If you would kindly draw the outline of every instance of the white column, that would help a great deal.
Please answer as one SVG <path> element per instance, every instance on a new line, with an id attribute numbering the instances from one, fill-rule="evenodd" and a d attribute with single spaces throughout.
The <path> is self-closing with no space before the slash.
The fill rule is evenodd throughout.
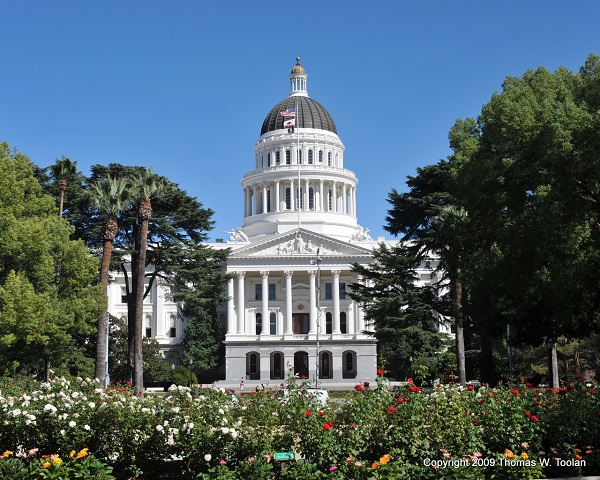
<path id="1" fill-rule="evenodd" d="M 340 270 L 332 271 L 333 278 L 332 293 L 334 306 L 333 319 L 333 327 L 332 334 L 341 334 L 340 325 L 340 315 L 339 292 L 339 280 Z"/>
<path id="2" fill-rule="evenodd" d="M 348 185 L 344 184 L 342 186 L 342 199 L 343 203 L 342 208 L 342 213 L 347 214 L 348 214 L 347 203 L 348 203 L 347 198 L 347 186 Z"/>
<path id="3" fill-rule="evenodd" d="M 332 201 L 333 211 L 334 213 L 338 213 L 337 191 L 337 181 L 333 181 L 333 189 L 332 187 L 333 193 L 333 203 Z"/>
<path id="4" fill-rule="evenodd" d="M 257 194 L 257 189 L 256 185 L 252 185 L 252 199 L 253 203 L 252 207 L 253 211 L 253 215 L 255 215 L 259 213 L 259 202 L 260 204 L 259 198 Z"/>
<path id="5" fill-rule="evenodd" d="M 319 186 L 320 190 L 319 199 L 319 211 L 324 211 L 325 200 L 324 199 L 324 184 L 323 179 L 320 179 Z"/>
<path id="6" fill-rule="evenodd" d="M 316 275 L 316 271 L 308 271 L 309 276 L 310 298 L 310 321 L 309 334 L 316 334 L 317 328 L 317 303 L 315 281 Z"/>
<path id="7" fill-rule="evenodd" d="M 277 180 L 275 186 L 275 212 L 279 212 L 280 210 L 279 200 L 280 196 L 280 187 L 279 180 Z"/>
<path id="8" fill-rule="evenodd" d="M 268 296 L 268 289 L 269 285 L 268 283 L 269 271 L 261 271 L 260 273 L 262 277 L 262 326 L 261 337 L 267 336 L 269 335 L 270 321 L 269 317 Z"/>
<path id="9" fill-rule="evenodd" d="M 305 211 L 309 211 L 309 180 L 308 177 L 305 181 L 304 202 L 304 209 Z"/>
<path id="10" fill-rule="evenodd" d="M 238 284 L 237 321 L 237 333 L 241 334 L 245 333 L 245 285 L 244 287 L 245 272 L 237 272 Z"/>
<path id="11" fill-rule="evenodd" d="M 267 213 L 268 209 L 267 208 L 267 196 L 268 188 L 266 184 L 263 184 L 262 188 L 263 194 L 263 200 L 262 213 Z"/>
<path id="12" fill-rule="evenodd" d="M 284 271 L 286 279 L 286 305 L 285 328 L 285 335 L 293 335 L 292 322 L 292 279 L 293 271 Z"/>
<path id="13" fill-rule="evenodd" d="M 234 297 L 234 282 L 233 278 L 229 278 L 227 285 L 227 294 L 228 298 L 227 307 L 227 333 L 231 334 L 235 333 L 236 329 L 235 322 Z"/>

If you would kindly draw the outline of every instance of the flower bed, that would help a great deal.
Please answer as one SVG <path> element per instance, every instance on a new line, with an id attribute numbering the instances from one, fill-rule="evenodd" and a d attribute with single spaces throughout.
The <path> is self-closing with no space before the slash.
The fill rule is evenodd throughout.
<path id="1" fill-rule="evenodd" d="M 135 475 L 156 479 L 165 466 L 178 473 L 178 478 L 207 478 L 298 479 L 323 477 L 342 479 L 393 478 L 414 479 L 441 478 L 520 479 L 600 473 L 600 459 L 597 451 L 600 428 L 600 406 L 594 387 L 578 382 L 560 391 L 537 391 L 524 383 L 477 390 L 448 385 L 424 392 L 410 381 L 396 391 L 390 390 L 382 376 L 374 386 L 359 384 L 343 406 L 331 401 L 325 408 L 306 395 L 290 395 L 284 403 L 276 391 L 253 392 L 234 404 L 223 389 L 171 387 L 168 394 L 137 397 L 129 385 L 112 386 L 105 391 L 95 381 L 58 379 L 48 383 L 0 381 L 0 453 L 0 477 L 9 478 L 75 478 L 74 470 L 86 468 L 95 474 L 76 478 L 128 478 Z M 292 452 L 291 460 L 279 462 L 277 452 Z M 288 390 L 309 388 L 290 379 Z M 26 468 L 28 476 L 7 476 Z"/>

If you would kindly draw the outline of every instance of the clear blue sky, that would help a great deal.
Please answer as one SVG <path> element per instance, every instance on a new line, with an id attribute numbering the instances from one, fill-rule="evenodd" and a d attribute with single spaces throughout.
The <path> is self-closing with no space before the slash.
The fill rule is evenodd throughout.
<path id="1" fill-rule="evenodd" d="M 344 165 L 358 174 L 358 220 L 374 237 L 383 235 L 388 193 L 393 187 L 403 191 L 407 175 L 450 154 L 447 133 L 457 118 L 475 117 L 507 75 L 521 76 L 526 70 L 543 66 L 554 72 L 560 65 L 577 71 L 591 52 L 600 54 L 599 1 L 399 1 L 165 1 L 1 0 L 0 7 L 3 69 L 0 78 L 0 141 L 6 141 L 43 167 L 64 155 L 76 161 L 86 175 L 93 164 L 117 163 L 147 166 L 170 178 L 214 211 L 216 224 L 210 238 L 227 237 L 226 230 L 242 225 L 242 177 L 254 164 L 253 148 L 265 116 L 289 91 L 288 75 L 298 55 L 308 74 L 308 94 L 325 106 L 332 115 L 346 148 Z"/>

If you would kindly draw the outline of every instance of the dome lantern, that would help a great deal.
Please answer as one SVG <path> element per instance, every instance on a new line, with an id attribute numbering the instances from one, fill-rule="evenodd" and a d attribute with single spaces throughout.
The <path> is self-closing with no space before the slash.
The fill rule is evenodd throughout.
<path id="1" fill-rule="evenodd" d="M 308 96 L 307 89 L 307 75 L 304 69 L 300 64 L 300 57 L 296 57 L 296 64 L 293 68 L 290 74 L 290 96 Z"/>

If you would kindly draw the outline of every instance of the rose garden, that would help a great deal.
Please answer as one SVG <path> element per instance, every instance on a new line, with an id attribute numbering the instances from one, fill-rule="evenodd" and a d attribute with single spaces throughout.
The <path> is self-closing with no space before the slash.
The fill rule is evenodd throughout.
<path id="1" fill-rule="evenodd" d="M 0 461 L 1 478 L 161 478 L 221 478 L 284 479 L 326 478 L 339 479 L 395 478 L 528 479 L 582 475 L 599 472 L 600 457 L 597 450 L 600 427 L 600 407 L 595 384 L 583 382 L 580 377 L 560 390 L 532 388 L 522 377 L 518 383 L 478 388 L 450 385 L 428 388 L 416 386 L 411 380 L 391 389 L 380 370 L 377 385 L 360 384 L 340 402 L 330 399 L 324 407 L 302 392 L 308 385 L 292 378 L 277 390 L 253 392 L 234 402 L 221 388 L 172 386 L 167 394 L 138 396 L 129 384 L 101 388 L 97 382 L 87 379 L 56 379 L 46 383 L 28 380 L 3 379 L 0 394 L 0 449 L 4 452 Z M 278 460 L 280 452 L 291 452 L 286 461 Z M 287 401 L 282 401 L 282 388 L 288 388 Z"/>

